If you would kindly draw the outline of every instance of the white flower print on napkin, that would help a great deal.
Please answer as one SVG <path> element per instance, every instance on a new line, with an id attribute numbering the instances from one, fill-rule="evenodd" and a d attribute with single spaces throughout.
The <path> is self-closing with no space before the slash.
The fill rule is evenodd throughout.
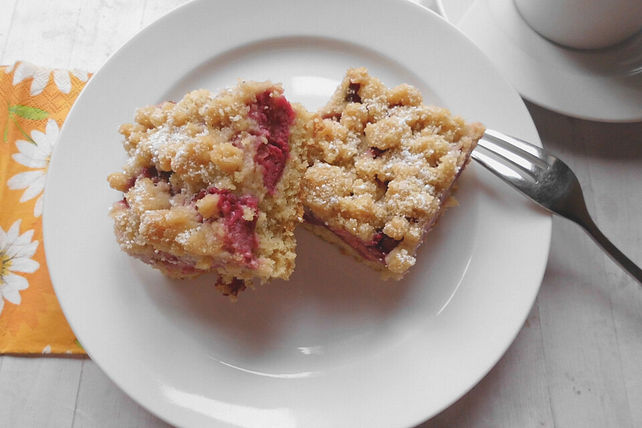
<path id="1" fill-rule="evenodd" d="M 26 79 L 33 78 L 29 93 L 33 96 L 40 94 L 48 84 L 51 75 L 52 73 L 54 82 L 60 91 L 66 94 L 71 91 L 71 81 L 70 74 L 75 76 L 79 79 L 84 82 L 88 80 L 88 73 L 83 71 L 75 70 L 70 71 L 58 69 L 51 69 L 39 66 L 26 62 L 19 62 L 7 68 L 4 73 L 10 73 L 16 65 L 12 83 L 14 86 Z"/>
<path id="2" fill-rule="evenodd" d="M 42 193 L 44 189 L 46 174 L 49 163 L 50 157 L 59 134 L 59 129 L 57 124 L 54 119 L 49 119 L 46 126 L 45 133 L 35 130 L 31 131 L 31 137 L 36 144 L 23 140 L 16 141 L 16 146 L 19 151 L 12 156 L 15 161 L 24 166 L 35 169 L 36 170 L 19 173 L 10 178 L 7 182 L 8 187 L 13 190 L 20 189 L 25 189 L 19 201 L 24 202 L 32 199 L 38 196 L 34 208 L 34 216 L 38 217 L 42 215 Z"/>
<path id="3" fill-rule="evenodd" d="M 27 289 L 29 285 L 28 281 L 22 276 L 15 273 L 33 273 L 40 267 L 39 263 L 32 259 L 40 241 L 32 241 L 34 230 L 29 230 L 20 235 L 20 228 L 21 220 L 16 220 L 6 233 L 0 226 L 0 316 L 6 300 L 16 305 L 21 303 L 20 291 Z"/>

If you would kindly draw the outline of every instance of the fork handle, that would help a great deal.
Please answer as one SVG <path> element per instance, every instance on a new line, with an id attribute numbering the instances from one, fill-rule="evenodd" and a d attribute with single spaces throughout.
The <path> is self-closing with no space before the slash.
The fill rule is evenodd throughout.
<path id="1" fill-rule="evenodd" d="M 590 217 L 579 223 L 598 245 L 602 247 L 611 258 L 641 284 L 642 284 L 642 270 L 631 260 L 624 254 L 602 233 Z"/>

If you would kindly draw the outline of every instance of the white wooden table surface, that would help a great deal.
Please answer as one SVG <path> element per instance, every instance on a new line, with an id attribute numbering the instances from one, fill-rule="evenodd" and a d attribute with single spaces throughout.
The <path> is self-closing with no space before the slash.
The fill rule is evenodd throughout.
<path id="1" fill-rule="evenodd" d="M 421 427 L 642 427 L 642 289 L 607 258 L 578 227 L 562 219 L 555 219 L 548 267 L 537 301 L 517 339 L 494 369 L 471 391 L 456 403 Z M 187 0 L 97 0 L 77 1 L 2 0 L 0 8 L 0 63 L 7 64 L 24 59 L 43 66 L 97 70 L 110 54 L 140 29 Z M 642 124 L 601 124 L 569 118 L 529 104 L 529 108 L 545 146 L 557 153 L 574 169 L 583 185 L 589 209 L 605 233 L 632 259 L 642 263 Z M 144 410 L 117 388 L 90 359 L 28 358 L 1 356 L 0 361 L 0 427 L 157 427 L 167 425 Z"/>

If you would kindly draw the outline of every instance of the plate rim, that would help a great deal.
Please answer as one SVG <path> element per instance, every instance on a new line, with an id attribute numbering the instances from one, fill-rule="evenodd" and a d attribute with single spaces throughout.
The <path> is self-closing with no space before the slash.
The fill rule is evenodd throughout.
<path id="1" fill-rule="evenodd" d="M 583 52 L 580 50 L 568 49 L 547 40 L 535 32 L 526 22 L 522 22 L 520 34 L 534 35 L 535 43 L 526 42 L 523 44 L 515 43 L 519 55 L 511 56 L 501 63 L 497 62 L 500 57 L 488 54 L 499 70 L 509 62 L 512 64 L 524 62 L 521 58 L 527 59 L 528 63 L 523 66 L 511 68 L 516 72 L 507 71 L 506 75 L 525 100 L 556 113 L 583 120 L 593 121 L 605 123 L 634 123 L 642 120 L 642 107 L 635 109 L 630 106 L 626 113 L 611 114 L 609 109 L 590 109 L 586 106 L 594 105 L 595 98 L 601 97 L 596 94 L 592 99 L 587 98 L 576 102 L 574 106 L 565 105 L 556 95 L 565 83 L 573 82 L 571 78 L 562 76 L 570 70 L 561 61 L 541 62 L 528 54 L 526 47 L 538 47 L 538 50 L 562 55 L 570 53 Z M 491 7 L 491 1 L 507 9 L 515 7 L 511 0 L 482 0 L 476 2 L 472 0 L 462 0 L 468 3 L 464 13 L 459 16 L 450 16 L 450 8 L 455 1 L 443 1 L 444 18 L 459 28 L 463 33 L 477 44 L 484 53 L 496 50 L 479 41 L 471 32 L 475 28 L 469 19 L 477 24 L 480 20 L 471 18 L 473 11 L 481 11 L 488 12 Z M 527 79 L 523 78 L 525 69 L 543 64 L 538 70 L 553 75 L 564 78 L 556 86 L 543 90 L 542 84 L 535 84 Z M 505 32 L 495 31 L 496 36 L 493 40 L 496 48 L 505 47 L 501 50 L 504 54 L 511 51 L 511 41 L 521 41 L 522 37 L 513 37 L 509 40 Z M 591 76 L 593 81 L 601 86 L 613 89 L 617 88 L 616 81 L 623 81 L 622 77 L 604 76 L 593 76 L 587 71 L 582 77 Z M 587 89 L 585 84 L 584 87 L 576 86 L 573 92 L 574 97 L 584 97 Z M 609 48 L 596 51 L 595 56 L 607 52 Z M 642 38 L 642 34 L 638 33 L 629 40 Z M 496 28 L 496 21 L 484 28 Z M 512 31 L 511 36 L 515 35 L 516 31 Z M 591 55 L 590 51 L 586 51 L 587 55 Z M 563 71 L 557 73 L 558 68 Z"/>

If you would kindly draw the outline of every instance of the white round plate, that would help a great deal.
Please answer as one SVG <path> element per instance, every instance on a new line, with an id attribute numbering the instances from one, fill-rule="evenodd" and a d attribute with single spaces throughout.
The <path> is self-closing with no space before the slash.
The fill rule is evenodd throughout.
<path id="1" fill-rule="evenodd" d="M 570 116 L 589 120 L 611 122 L 634 122 L 642 120 L 642 33 L 612 48 L 591 51 L 568 49 L 547 40 L 534 31 L 521 17 L 512 0 L 443 0 L 444 16 L 459 27 L 495 64 L 526 99 L 551 110 Z"/>
<path id="2" fill-rule="evenodd" d="M 214 89 L 234 85 L 237 78 L 282 81 L 288 98 L 314 108 L 323 104 L 349 66 L 366 66 L 389 86 L 407 82 L 421 88 L 428 102 L 445 105 L 469 119 L 479 120 L 491 127 L 537 142 L 538 135 L 521 99 L 477 48 L 444 20 L 414 3 L 387 0 L 372 8 L 369 1 L 313 0 L 256 2 L 251 0 L 214 2 L 202 0 L 181 7 L 147 28 L 118 51 L 90 81 L 66 120 L 50 166 L 44 220 L 46 254 L 56 293 L 72 328 L 92 359 L 131 397 L 166 421 L 180 426 L 305 427 L 352 426 L 387 427 L 412 426 L 438 413 L 472 387 L 498 360 L 516 336 L 536 296 L 547 259 L 551 218 L 474 164 L 463 175 L 458 196 L 460 206 L 449 210 L 422 248 L 416 268 L 400 283 L 382 283 L 373 272 L 344 256 L 333 247 L 300 230 L 296 272 L 289 282 L 277 281 L 243 293 L 235 305 L 217 293 L 209 276 L 192 281 L 173 281 L 119 251 L 107 208 L 122 196 L 107 187 L 106 175 L 121 168 L 126 158 L 117 129 L 120 123 L 131 121 L 136 107 L 181 97 L 188 90 L 202 87 Z"/>
<path id="3" fill-rule="evenodd" d="M 437 9 L 442 16 L 450 22 L 457 26 L 458 22 L 475 0 L 437 0 L 439 3 L 439 9 Z"/>

